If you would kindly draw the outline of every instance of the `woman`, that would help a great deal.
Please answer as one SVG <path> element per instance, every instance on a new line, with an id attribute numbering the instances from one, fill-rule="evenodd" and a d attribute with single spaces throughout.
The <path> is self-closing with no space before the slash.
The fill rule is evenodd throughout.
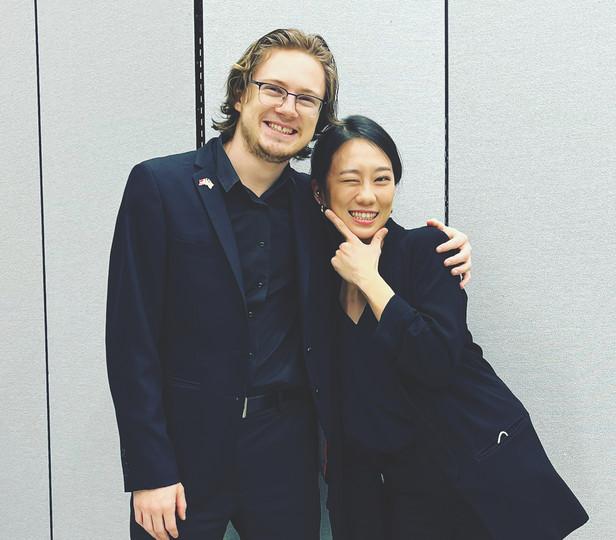
<path id="1" fill-rule="evenodd" d="M 365 117 L 353 116 L 330 128 L 318 139 L 312 158 L 313 192 L 325 215 L 337 228 L 336 250 L 331 262 L 340 279 L 338 311 L 339 364 L 344 442 L 341 452 L 343 465 L 343 508 L 333 509 L 332 521 L 345 525 L 350 540 L 465 539 L 531 540 L 561 539 L 589 519 L 584 510 L 551 465 L 532 426 L 527 411 L 486 362 L 466 326 L 466 294 L 441 262 L 449 255 L 434 252 L 445 233 L 429 227 L 406 230 L 389 218 L 402 168 L 395 144 L 379 125 Z"/>

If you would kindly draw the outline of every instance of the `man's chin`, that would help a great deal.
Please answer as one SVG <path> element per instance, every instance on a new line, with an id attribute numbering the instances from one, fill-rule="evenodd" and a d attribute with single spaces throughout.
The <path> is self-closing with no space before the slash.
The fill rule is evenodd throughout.
<path id="1" fill-rule="evenodd" d="M 266 162 L 279 164 L 287 162 L 298 154 L 302 149 L 288 149 L 288 150 L 268 148 L 261 145 L 262 144 L 257 144 L 254 149 L 255 155 Z"/>

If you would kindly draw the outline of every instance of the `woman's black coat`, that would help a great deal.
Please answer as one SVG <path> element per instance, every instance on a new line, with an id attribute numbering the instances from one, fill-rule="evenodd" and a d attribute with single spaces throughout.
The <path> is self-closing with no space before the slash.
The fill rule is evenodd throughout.
<path id="1" fill-rule="evenodd" d="M 545 453 L 526 410 L 483 357 L 481 348 L 474 343 L 466 323 L 467 295 L 442 261 L 453 253 L 437 254 L 434 248 L 447 239 L 444 233 L 433 227 L 405 230 L 390 219 L 387 224 L 388 231 L 379 263 L 379 272 L 396 293 L 387 305 L 374 334 L 379 357 L 365 360 L 354 376 L 364 377 L 367 414 L 357 411 L 356 421 L 345 427 L 366 446 L 380 451 L 394 451 L 404 448 L 416 436 L 431 446 L 436 459 L 458 491 L 472 507 L 496 540 L 538 540 L 561 539 L 587 521 L 588 516 L 574 495 L 554 469 Z M 381 380 L 373 370 L 383 369 L 383 361 L 395 373 L 403 391 L 394 396 L 390 387 L 379 388 L 375 381 Z"/>

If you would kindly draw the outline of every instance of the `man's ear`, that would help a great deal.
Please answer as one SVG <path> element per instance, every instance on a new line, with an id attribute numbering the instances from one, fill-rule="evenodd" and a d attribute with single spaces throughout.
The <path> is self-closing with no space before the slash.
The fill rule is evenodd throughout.
<path id="1" fill-rule="evenodd" d="M 249 89 L 244 89 L 244 91 L 238 98 L 233 105 L 234 109 L 238 112 L 241 113 L 243 102 L 245 100 L 246 92 Z"/>

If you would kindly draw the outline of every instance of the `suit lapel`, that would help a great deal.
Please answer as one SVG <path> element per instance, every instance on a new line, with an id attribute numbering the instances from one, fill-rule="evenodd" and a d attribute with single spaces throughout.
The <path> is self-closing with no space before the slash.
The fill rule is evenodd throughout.
<path id="1" fill-rule="evenodd" d="M 239 254 L 234 234 L 223 196 L 223 189 L 216 177 L 216 165 L 214 155 L 214 139 L 204 147 L 199 150 L 195 164 L 197 169 L 193 176 L 193 182 L 222 246 L 242 295 L 245 307 L 245 299 Z"/>

